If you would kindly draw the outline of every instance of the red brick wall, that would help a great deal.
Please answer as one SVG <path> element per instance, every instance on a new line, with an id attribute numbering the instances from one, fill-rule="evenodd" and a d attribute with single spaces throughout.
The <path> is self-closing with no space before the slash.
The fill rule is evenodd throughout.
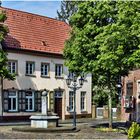
<path id="1" fill-rule="evenodd" d="M 122 79 L 123 88 L 122 89 L 122 96 L 125 96 L 126 94 L 126 85 L 128 82 L 132 82 L 133 84 L 133 96 L 137 99 L 136 95 L 137 91 L 137 80 L 140 80 L 140 69 L 132 71 L 131 71 L 128 76 L 127 76 L 123 78 Z M 126 113 L 124 108 L 123 105 L 123 98 L 121 102 L 122 104 L 121 111 L 122 113 L 121 114 L 122 118 L 121 116 L 122 120 L 128 120 L 129 116 L 129 113 Z"/>

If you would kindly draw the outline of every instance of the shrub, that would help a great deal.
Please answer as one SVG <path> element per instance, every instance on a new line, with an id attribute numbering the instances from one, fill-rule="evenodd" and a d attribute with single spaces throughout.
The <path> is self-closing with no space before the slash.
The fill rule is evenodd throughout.
<path id="1" fill-rule="evenodd" d="M 140 139 L 140 128 L 139 124 L 138 124 L 135 122 L 134 121 L 128 131 L 128 138 L 131 139 Z"/>

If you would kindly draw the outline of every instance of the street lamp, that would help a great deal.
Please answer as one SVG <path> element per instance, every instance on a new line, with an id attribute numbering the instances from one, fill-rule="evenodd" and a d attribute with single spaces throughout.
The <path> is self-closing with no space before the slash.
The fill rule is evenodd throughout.
<path id="1" fill-rule="evenodd" d="M 77 81 L 78 78 L 74 73 L 72 77 L 68 76 L 67 80 L 66 78 L 66 82 L 68 86 L 68 88 L 69 88 L 73 90 L 74 98 L 74 103 L 73 118 L 73 125 L 76 129 L 76 90 L 77 90 L 82 87 L 82 86 L 84 82 L 83 76 L 81 76 L 79 80 L 79 85 L 81 86 L 78 86 Z"/>

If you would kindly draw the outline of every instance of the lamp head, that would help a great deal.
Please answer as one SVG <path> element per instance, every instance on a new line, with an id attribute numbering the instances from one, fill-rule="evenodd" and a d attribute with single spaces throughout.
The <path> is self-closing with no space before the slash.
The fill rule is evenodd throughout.
<path id="1" fill-rule="evenodd" d="M 79 80 L 79 84 L 82 86 L 84 82 L 84 80 L 82 76 L 81 76 Z"/>
<path id="2" fill-rule="evenodd" d="M 69 76 L 66 80 L 67 85 L 69 86 L 71 83 L 71 78 Z"/>

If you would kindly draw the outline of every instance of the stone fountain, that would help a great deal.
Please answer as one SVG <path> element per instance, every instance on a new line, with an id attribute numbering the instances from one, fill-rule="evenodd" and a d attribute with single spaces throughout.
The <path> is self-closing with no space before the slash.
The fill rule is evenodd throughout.
<path id="1" fill-rule="evenodd" d="M 48 96 L 48 91 L 44 90 L 42 93 L 42 101 L 41 110 L 41 114 L 32 115 L 30 118 L 31 122 L 31 127 L 36 128 L 44 128 L 53 127 L 57 127 L 58 125 L 59 116 L 56 116 L 58 115 L 52 112 L 49 112 L 48 109 L 48 98 L 47 94 Z"/>

